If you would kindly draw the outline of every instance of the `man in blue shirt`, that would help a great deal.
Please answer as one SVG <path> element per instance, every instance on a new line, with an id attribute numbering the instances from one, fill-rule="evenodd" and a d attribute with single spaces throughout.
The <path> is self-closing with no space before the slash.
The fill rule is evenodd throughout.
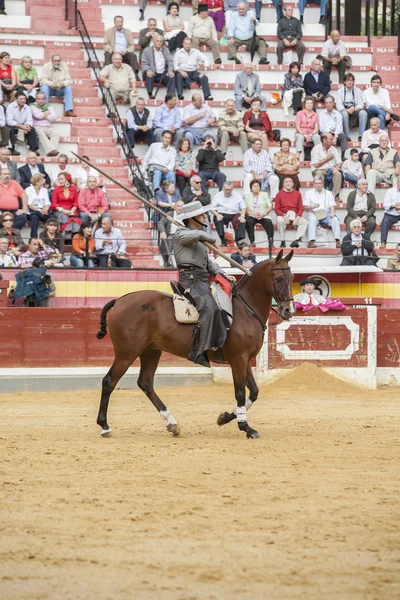
<path id="1" fill-rule="evenodd" d="M 168 93 L 165 97 L 165 102 L 156 109 L 154 117 L 154 138 L 156 142 L 161 142 L 163 132 L 167 130 L 173 134 L 173 138 L 176 138 L 177 133 L 182 125 L 182 120 L 179 108 L 176 107 L 177 99 L 176 95 L 172 93 Z"/>
<path id="2" fill-rule="evenodd" d="M 238 5 L 238 11 L 232 14 L 227 30 L 228 42 L 228 59 L 233 60 L 238 64 L 243 64 L 237 57 L 237 50 L 240 46 L 245 45 L 247 51 L 251 51 L 253 39 L 253 34 L 255 30 L 255 18 L 253 12 L 248 12 L 246 3 L 241 1 Z M 267 52 L 266 50 L 267 46 L 264 40 L 256 35 L 255 43 L 260 59 L 259 64 L 270 64 L 266 57 Z"/>

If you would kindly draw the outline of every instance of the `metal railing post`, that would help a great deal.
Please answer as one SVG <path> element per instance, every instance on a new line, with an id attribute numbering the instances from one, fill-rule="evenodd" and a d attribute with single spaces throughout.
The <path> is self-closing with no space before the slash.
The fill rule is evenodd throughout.
<path id="1" fill-rule="evenodd" d="M 370 33 L 371 23 L 370 15 L 371 7 L 370 0 L 366 0 L 366 33 L 368 42 L 368 47 L 370 47 L 371 43 L 371 37 Z"/>

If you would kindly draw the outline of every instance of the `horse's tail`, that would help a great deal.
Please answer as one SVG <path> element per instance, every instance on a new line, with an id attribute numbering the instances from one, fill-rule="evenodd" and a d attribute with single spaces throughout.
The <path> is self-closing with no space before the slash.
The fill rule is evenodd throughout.
<path id="1" fill-rule="evenodd" d="M 107 334 L 107 314 L 110 309 L 114 306 L 117 300 L 118 299 L 114 299 L 110 301 L 103 307 L 100 318 L 100 329 L 97 333 L 97 338 L 99 339 L 103 339 Z"/>

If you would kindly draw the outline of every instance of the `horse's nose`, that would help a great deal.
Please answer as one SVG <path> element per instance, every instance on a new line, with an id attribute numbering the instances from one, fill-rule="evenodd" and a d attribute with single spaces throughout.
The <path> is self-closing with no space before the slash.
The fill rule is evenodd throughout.
<path id="1" fill-rule="evenodd" d="M 291 308 L 289 307 L 284 307 L 282 311 L 282 315 L 283 319 L 288 320 L 291 318 L 292 314 Z"/>

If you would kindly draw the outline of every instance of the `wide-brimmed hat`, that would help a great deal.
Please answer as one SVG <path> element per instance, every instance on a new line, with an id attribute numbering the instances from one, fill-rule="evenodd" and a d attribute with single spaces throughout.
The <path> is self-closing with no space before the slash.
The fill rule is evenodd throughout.
<path id="1" fill-rule="evenodd" d="M 184 220 L 192 218 L 208 212 L 209 212 L 210 208 L 202 205 L 200 201 L 196 201 L 183 205 L 182 212 L 180 216 L 180 220 Z"/>
<path id="2" fill-rule="evenodd" d="M 322 280 L 317 278 L 309 277 L 305 279 L 301 281 L 300 280 L 300 285 L 303 286 L 305 286 L 307 284 L 313 284 L 317 289 L 322 282 Z"/>
<path id="3" fill-rule="evenodd" d="M 325 219 L 327 217 L 327 213 L 326 209 L 317 207 L 319 208 L 312 209 L 318 221 Z"/>

